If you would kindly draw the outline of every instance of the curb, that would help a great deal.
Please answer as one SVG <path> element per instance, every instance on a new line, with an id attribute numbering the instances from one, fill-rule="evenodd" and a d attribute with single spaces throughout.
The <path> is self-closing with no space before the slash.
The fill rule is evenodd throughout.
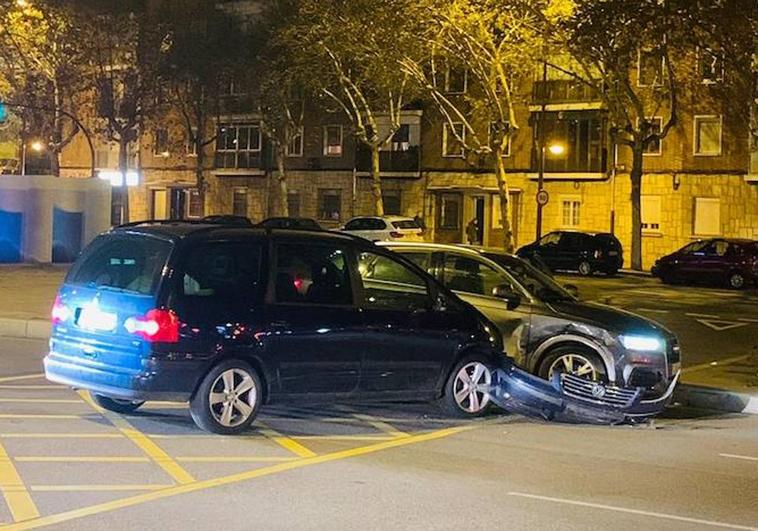
<path id="1" fill-rule="evenodd" d="M 8 337 L 32 339 L 41 339 L 45 340 L 49 338 L 51 331 L 51 324 L 49 320 L 45 319 L 18 319 L 0 318 L 0 336 Z"/>
<path id="2" fill-rule="evenodd" d="M 628 276 L 632 276 L 647 277 L 652 278 L 653 276 L 650 271 L 640 271 L 629 269 L 620 269 L 619 274 Z"/>
<path id="3" fill-rule="evenodd" d="M 758 415 L 758 397 L 727 390 L 680 383 L 674 393 L 674 401 L 686 406 L 702 409 L 706 409 L 732 413 L 737 413 Z"/>

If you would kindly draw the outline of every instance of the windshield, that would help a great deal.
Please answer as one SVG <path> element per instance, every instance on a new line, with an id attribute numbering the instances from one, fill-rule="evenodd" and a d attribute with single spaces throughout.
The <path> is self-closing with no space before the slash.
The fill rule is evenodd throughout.
<path id="1" fill-rule="evenodd" d="M 547 302 L 572 301 L 577 299 L 551 278 L 519 258 L 495 253 L 486 253 L 485 256 L 494 261 L 503 267 L 521 284 L 523 288 L 540 301 Z"/>

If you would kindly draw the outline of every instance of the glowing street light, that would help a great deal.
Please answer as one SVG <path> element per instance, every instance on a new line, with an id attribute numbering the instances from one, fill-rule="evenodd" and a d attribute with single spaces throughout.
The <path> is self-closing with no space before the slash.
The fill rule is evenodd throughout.
<path id="1" fill-rule="evenodd" d="M 36 152 L 41 152 L 44 148 L 44 146 L 42 142 L 37 140 L 38 141 L 33 141 L 30 145 L 31 149 Z"/>
<path id="2" fill-rule="evenodd" d="M 551 154 L 555 156 L 559 156 L 563 154 L 565 151 L 565 146 L 561 144 L 555 143 L 548 146 L 548 150 Z"/>

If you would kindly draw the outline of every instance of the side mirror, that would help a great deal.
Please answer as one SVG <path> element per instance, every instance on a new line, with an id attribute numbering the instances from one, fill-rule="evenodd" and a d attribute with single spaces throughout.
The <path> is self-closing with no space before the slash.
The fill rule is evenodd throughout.
<path id="1" fill-rule="evenodd" d="M 448 310 L 449 306 L 447 299 L 444 295 L 440 293 L 436 298 L 433 305 L 433 310 L 436 312 L 445 312 Z"/>
<path id="2" fill-rule="evenodd" d="M 572 295 L 578 298 L 579 294 L 579 288 L 575 285 L 571 284 L 567 284 L 562 287 Z"/>
<path id="3" fill-rule="evenodd" d="M 509 285 L 497 285 L 492 290 L 492 296 L 505 300 L 507 309 L 511 310 L 517 308 L 521 303 L 521 296 L 513 291 Z"/>

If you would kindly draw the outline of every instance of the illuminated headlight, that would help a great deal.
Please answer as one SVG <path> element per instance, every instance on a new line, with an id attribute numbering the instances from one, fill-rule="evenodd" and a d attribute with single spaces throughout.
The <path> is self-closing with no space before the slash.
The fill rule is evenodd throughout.
<path id="1" fill-rule="evenodd" d="M 654 351 L 660 351 L 664 350 L 664 341 L 658 337 L 637 335 L 623 335 L 618 338 L 626 350 L 651 352 Z"/>

